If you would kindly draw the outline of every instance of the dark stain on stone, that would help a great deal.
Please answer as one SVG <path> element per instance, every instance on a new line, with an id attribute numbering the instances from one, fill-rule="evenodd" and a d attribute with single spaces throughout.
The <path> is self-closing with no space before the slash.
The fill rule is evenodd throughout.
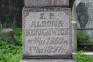
<path id="1" fill-rule="evenodd" d="M 85 3 L 80 2 L 78 6 L 76 7 L 76 11 L 79 23 L 80 23 L 80 27 L 83 28 L 85 28 L 88 21 L 89 16 L 88 15 L 88 9 L 85 4 Z"/>

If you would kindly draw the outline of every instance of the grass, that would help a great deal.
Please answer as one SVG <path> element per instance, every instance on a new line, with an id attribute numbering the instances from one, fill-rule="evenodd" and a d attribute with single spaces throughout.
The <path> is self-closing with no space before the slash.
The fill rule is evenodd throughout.
<path id="1" fill-rule="evenodd" d="M 82 52 L 76 52 L 78 53 L 74 55 L 77 61 L 78 62 L 93 62 L 93 57 L 85 55 L 84 52 L 80 51 Z"/>
<path id="2" fill-rule="evenodd" d="M 19 62 L 22 57 L 22 33 L 21 29 L 17 28 L 15 29 L 14 30 L 14 37 L 16 41 L 15 47 L 14 45 L 10 45 L 7 40 L 6 40 L 0 36 L 0 62 Z"/>

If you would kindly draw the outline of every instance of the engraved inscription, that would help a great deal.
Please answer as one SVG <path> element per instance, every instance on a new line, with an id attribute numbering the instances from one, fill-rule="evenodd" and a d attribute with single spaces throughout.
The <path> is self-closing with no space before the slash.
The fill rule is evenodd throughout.
<path id="1" fill-rule="evenodd" d="M 44 12 L 29 12 L 29 15 L 26 17 L 24 23 L 25 21 L 24 27 L 25 25 L 24 30 L 25 42 L 25 46 L 24 50 L 25 52 L 28 51 L 29 55 L 66 55 L 66 52 L 70 50 L 71 48 L 71 44 L 70 46 L 71 40 L 71 33 L 70 29 L 71 29 L 70 23 L 71 23 L 69 19 L 70 18 L 68 14 L 66 13 L 64 12 L 66 11 L 46 11 Z"/>
<path id="2" fill-rule="evenodd" d="M 58 36 L 63 35 L 69 35 L 69 33 L 68 28 L 48 28 L 40 29 L 36 28 L 38 29 L 26 29 L 26 33 L 25 31 L 26 34 L 24 35 L 29 36 L 50 36 L 53 35 L 51 36 L 55 35 L 53 36 L 60 35 Z"/>

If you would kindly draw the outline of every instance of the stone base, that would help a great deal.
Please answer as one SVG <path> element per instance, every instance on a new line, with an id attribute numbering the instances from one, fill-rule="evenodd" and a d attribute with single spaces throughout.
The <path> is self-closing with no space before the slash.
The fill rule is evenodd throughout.
<path id="1" fill-rule="evenodd" d="M 22 62 L 77 62 L 75 60 L 71 59 L 23 59 Z"/>

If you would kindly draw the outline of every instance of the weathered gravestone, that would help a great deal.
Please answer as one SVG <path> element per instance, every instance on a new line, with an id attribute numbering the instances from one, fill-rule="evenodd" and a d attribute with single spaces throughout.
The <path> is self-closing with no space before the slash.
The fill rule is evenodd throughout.
<path id="1" fill-rule="evenodd" d="M 44 6 L 42 7 L 47 6 L 69 6 L 69 0 L 24 0 L 25 2 L 25 6 L 28 7 L 37 7 Z"/>
<path id="2" fill-rule="evenodd" d="M 66 62 L 70 61 L 71 62 L 75 62 L 72 59 L 72 31 L 71 16 L 71 12 L 70 8 L 63 8 L 59 6 L 57 7 L 50 7 L 52 6 L 44 7 L 33 7 L 29 6 L 31 7 L 24 7 L 23 10 L 23 16 L 22 14 L 23 22 L 23 61 L 21 62 L 45 62 L 43 61 L 48 62 Z"/>
<path id="3" fill-rule="evenodd" d="M 3 29 L 0 33 L 0 34 L 5 40 L 9 41 L 10 44 L 15 45 L 15 41 L 14 36 L 13 29 L 7 28 L 8 29 Z"/>
<path id="4" fill-rule="evenodd" d="M 93 39 L 93 0 L 76 0 L 73 6 L 72 14 L 73 18 L 73 21 L 77 21 L 77 25 L 79 29 L 81 29 L 86 32 L 87 32 L 87 33 L 89 37 L 89 41 L 92 41 Z"/>

